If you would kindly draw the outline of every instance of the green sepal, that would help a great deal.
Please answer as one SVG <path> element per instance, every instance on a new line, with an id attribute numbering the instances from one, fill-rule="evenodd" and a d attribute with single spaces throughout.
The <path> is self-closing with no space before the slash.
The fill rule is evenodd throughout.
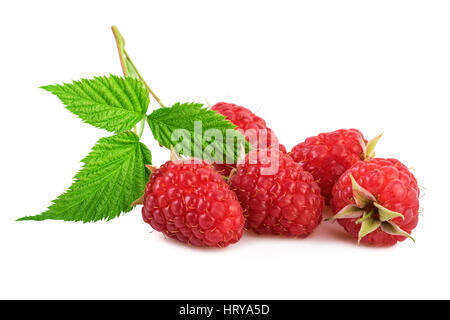
<path id="1" fill-rule="evenodd" d="M 367 235 L 379 228 L 381 224 L 381 221 L 378 220 L 373 218 L 374 217 L 371 217 L 366 220 L 362 222 L 358 237 L 358 244 L 359 244 L 362 238 Z"/>
<path id="2" fill-rule="evenodd" d="M 378 142 L 383 135 L 383 133 L 376 137 L 368 141 L 368 142 L 365 148 L 365 159 L 363 160 L 369 160 L 375 157 L 375 149 Z"/>
<path id="3" fill-rule="evenodd" d="M 385 222 L 383 222 L 380 227 L 382 231 L 386 233 L 391 235 L 402 236 L 410 238 L 414 243 L 415 241 L 415 239 L 408 233 L 403 230 L 394 223 L 387 221 Z"/>
<path id="4" fill-rule="evenodd" d="M 395 218 L 400 217 L 401 217 L 403 221 L 405 219 L 403 215 L 400 213 L 392 211 L 380 205 L 379 203 L 375 202 L 373 203 L 376 208 L 378 208 L 379 218 L 380 221 L 383 222 L 391 220 Z"/>
<path id="5" fill-rule="evenodd" d="M 365 213 L 365 211 L 355 205 L 351 204 L 345 207 L 338 212 L 337 214 L 330 218 L 325 220 L 328 221 L 338 219 L 345 219 L 358 218 Z"/>
<path id="6" fill-rule="evenodd" d="M 350 173 L 350 177 L 352 184 L 353 196 L 356 203 L 357 207 L 362 208 L 364 208 L 369 204 L 376 201 L 375 197 L 367 190 L 359 185 L 351 174 Z"/>

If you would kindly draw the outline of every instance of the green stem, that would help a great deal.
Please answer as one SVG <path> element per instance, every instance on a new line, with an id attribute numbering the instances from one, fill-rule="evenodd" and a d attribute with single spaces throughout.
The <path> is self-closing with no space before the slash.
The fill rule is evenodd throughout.
<path id="1" fill-rule="evenodd" d="M 120 32 L 116 26 L 112 26 L 111 28 L 114 35 L 118 51 L 121 66 L 124 76 L 128 76 L 130 72 L 129 71 L 127 64 L 125 60 L 124 48 L 125 42 Z M 137 128 L 135 125 L 132 132 L 137 133 Z"/>
<path id="2" fill-rule="evenodd" d="M 165 107 L 161 101 L 145 81 L 139 72 L 126 51 L 124 47 L 125 45 L 125 40 L 116 26 L 112 26 L 111 28 L 115 38 L 119 54 L 121 64 L 124 75 L 127 76 L 131 73 L 143 83 L 147 90 L 162 107 Z M 132 70 L 128 69 L 128 64 L 131 66 Z"/>
<path id="3" fill-rule="evenodd" d="M 149 86 L 143 78 L 139 72 L 128 54 L 125 49 L 125 40 L 116 26 L 112 26 L 111 28 L 114 35 L 117 46 L 118 51 L 121 65 L 124 76 L 132 76 L 140 80 L 148 91 L 158 103 L 161 107 L 165 107 L 164 105 L 158 97 Z M 145 127 L 145 123 L 146 117 L 144 117 L 140 123 L 139 133 L 137 133 L 137 126 L 134 126 L 133 131 L 134 133 L 138 134 L 139 138 L 141 138 Z"/>
<path id="4" fill-rule="evenodd" d="M 128 70 L 127 66 L 124 59 L 125 55 L 124 54 L 124 47 L 125 43 L 124 39 L 116 26 L 112 26 L 111 28 L 114 35 L 118 51 L 120 61 L 122 70 L 124 74 L 124 76 L 128 76 L 129 71 Z"/>
<path id="5" fill-rule="evenodd" d="M 158 97 L 149 86 L 143 78 L 134 64 L 128 54 L 124 48 L 124 54 L 126 58 L 136 73 L 137 76 L 141 81 L 144 85 L 147 90 L 160 105 L 161 107 L 165 107 L 165 106 Z"/>

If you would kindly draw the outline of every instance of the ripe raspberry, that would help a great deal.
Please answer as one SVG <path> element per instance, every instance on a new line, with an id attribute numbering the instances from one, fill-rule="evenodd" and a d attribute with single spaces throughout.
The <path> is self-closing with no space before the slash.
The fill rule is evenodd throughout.
<path id="1" fill-rule="evenodd" d="M 322 219 L 323 200 L 319 188 L 311 174 L 305 171 L 286 154 L 274 149 L 261 151 L 256 149 L 246 155 L 245 163 L 238 165 L 236 174 L 231 177 L 231 189 L 235 191 L 243 208 L 246 219 L 246 227 L 252 229 L 261 234 L 273 234 L 300 237 L 307 237 L 318 225 Z M 266 175 L 264 171 L 273 166 L 277 161 L 279 165 L 278 170 L 274 173 Z M 267 156 L 263 155 L 267 152 Z"/>
<path id="2" fill-rule="evenodd" d="M 235 195 L 221 176 L 209 165 L 204 162 L 200 163 L 195 163 L 191 161 L 168 161 L 153 173 L 145 191 L 142 213 L 144 221 L 149 224 L 156 230 L 182 242 L 197 246 L 206 246 L 225 247 L 240 240 L 243 234 L 244 220 L 242 209 Z"/>
<path id="3" fill-rule="evenodd" d="M 286 153 L 286 149 L 283 145 L 279 144 L 277 138 L 271 129 L 267 127 L 266 122 L 248 109 L 242 106 L 223 102 L 220 102 L 211 107 L 211 109 L 223 115 L 231 122 L 236 125 L 238 130 L 242 133 L 248 132 L 250 134 L 256 134 L 255 141 L 258 141 L 258 146 L 260 148 L 266 149 L 267 148 L 278 145 L 280 150 Z M 237 168 L 235 164 L 215 164 L 214 166 L 219 173 L 224 176 L 228 176 L 233 168 Z M 261 143 L 259 140 L 261 130 L 266 130 L 267 138 L 267 143 L 263 143 L 263 145 L 259 145 Z M 254 129 L 254 133 L 247 130 Z M 246 137 L 249 142 L 251 140 L 247 137 Z"/>
<path id="4" fill-rule="evenodd" d="M 368 143 L 364 138 L 361 132 L 355 129 L 342 129 L 328 133 L 322 133 L 317 136 L 307 138 L 305 141 L 295 146 L 289 154 L 298 163 L 306 170 L 312 174 L 319 184 L 322 194 L 325 198 L 326 202 L 330 201 L 332 188 L 341 175 L 355 163 L 373 157 L 373 152 L 376 143 L 381 136 L 377 137 Z"/>
<path id="5" fill-rule="evenodd" d="M 415 177 L 401 162 L 395 159 L 386 159 L 376 158 L 366 162 L 358 162 L 342 175 L 333 188 L 331 204 L 335 216 L 331 219 L 338 219 L 339 224 L 343 226 L 346 231 L 363 243 L 379 246 L 389 246 L 405 239 L 418 224 L 419 198 L 420 191 Z"/>

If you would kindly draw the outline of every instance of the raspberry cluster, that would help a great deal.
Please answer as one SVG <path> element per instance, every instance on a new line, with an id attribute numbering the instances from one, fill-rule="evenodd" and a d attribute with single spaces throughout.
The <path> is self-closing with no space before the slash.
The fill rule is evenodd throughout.
<path id="1" fill-rule="evenodd" d="M 358 129 L 342 129 L 313 136 L 298 144 L 288 153 L 266 121 L 243 106 L 221 102 L 207 109 L 200 103 L 176 103 L 170 107 L 165 106 L 139 73 L 124 47 L 125 41 L 117 27 L 113 25 L 112 30 L 115 38 L 124 76 L 95 77 L 69 83 L 41 87 L 57 96 L 70 111 L 91 125 L 115 133 L 111 136 L 100 139 L 83 162 L 83 167 L 75 177 L 72 186 L 57 198 L 49 208 L 41 214 L 17 219 L 39 221 L 48 219 L 86 222 L 113 219 L 138 204 L 143 204 L 142 215 L 145 222 L 168 237 L 194 246 L 225 247 L 240 240 L 246 228 L 260 234 L 269 234 L 300 238 L 308 236 L 321 224 L 323 205 L 330 205 L 334 214 L 329 220 L 335 220 L 359 243 L 381 246 L 393 245 L 407 237 L 412 238 L 411 233 L 418 223 L 419 201 L 419 190 L 415 176 L 399 160 L 376 158 L 374 150 L 381 135 L 368 141 Z M 151 151 L 140 141 L 147 123 L 154 138 L 162 147 L 172 149 L 171 159 L 158 169 L 149 165 L 152 159 Z M 174 148 L 181 154 L 206 157 L 214 162 L 208 164 L 201 159 L 180 159 Z M 151 96 L 161 107 L 147 114 Z M 236 163 L 221 163 L 232 158 Z M 205 135 L 200 138 L 198 128 Z"/>
<path id="2" fill-rule="evenodd" d="M 253 150 L 236 164 L 208 164 L 204 162 L 185 160 L 170 161 L 154 171 L 146 188 L 142 212 L 144 220 L 156 230 L 182 242 L 198 246 L 209 246 L 224 247 L 240 240 L 245 228 L 260 234 L 269 234 L 300 238 L 310 235 L 322 222 L 322 210 L 325 204 L 330 204 L 334 215 L 328 220 L 335 220 L 354 238 L 360 243 L 378 246 L 389 246 L 405 239 L 418 224 L 419 200 L 420 193 L 416 178 L 399 160 L 374 158 L 375 146 L 381 136 L 368 141 L 358 129 L 342 129 L 310 137 L 297 145 L 288 153 L 264 120 L 242 106 L 221 102 L 210 108 L 223 115 L 243 133 L 253 128 L 258 136 L 262 129 L 267 136 L 266 145 L 256 138 L 252 143 Z"/>

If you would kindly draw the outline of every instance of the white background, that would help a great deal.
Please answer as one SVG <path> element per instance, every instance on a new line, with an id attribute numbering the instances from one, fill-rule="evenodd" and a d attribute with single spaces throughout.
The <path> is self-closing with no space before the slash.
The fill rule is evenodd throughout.
<path id="1" fill-rule="evenodd" d="M 102 298 L 203 299 L 400 298 L 450 298 L 449 255 L 449 140 L 448 127 L 450 99 L 450 3 L 446 1 L 152 1 L 41 1 L 5 1 L 0 7 L 0 128 L 1 132 L 0 185 L 0 298 Z M 109 28 L 117 23 L 127 42 L 127 50 L 150 85 L 167 105 L 180 101 L 224 101 L 242 104 L 261 115 L 289 149 L 309 136 L 341 128 L 356 127 L 369 137 L 386 132 L 377 149 L 379 156 L 395 156 L 413 169 L 423 189 L 421 220 L 413 234 L 418 242 L 405 241 L 392 248 L 376 249 L 357 246 L 338 225 L 323 223 L 313 235 L 303 240 L 257 236 L 249 232 L 239 243 L 224 249 L 194 249 L 165 238 L 142 222 L 139 208 L 114 221 L 88 224 L 50 221 L 38 222 L 14 222 L 17 217 L 41 213 L 70 184 L 83 159 L 97 139 L 109 134 L 83 123 L 50 94 L 37 88 L 42 85 L 66 82 L 83 77 L 121 72 L 113 36 Z M 153 152 L 154 164 L 159 165 L 168 159 L 168 152 L 153 141 L 147 128 L 143 138 Z"/>

